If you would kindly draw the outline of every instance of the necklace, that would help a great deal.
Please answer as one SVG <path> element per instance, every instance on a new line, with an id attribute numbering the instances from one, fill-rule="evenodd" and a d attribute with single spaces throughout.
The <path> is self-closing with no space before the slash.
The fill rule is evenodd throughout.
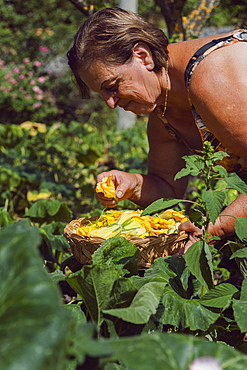
<path id="1" fill-rule="evenodd" d="M 165 70 L 166 76 L 166 90 L 165 99 L 162 115 L 163 118 L 165 115 L 167 106 L 168 98 L 168 85 L 169 81 L 168 74 L 168 70 L 169 64 L 167 59 L 166 64 Z"/>

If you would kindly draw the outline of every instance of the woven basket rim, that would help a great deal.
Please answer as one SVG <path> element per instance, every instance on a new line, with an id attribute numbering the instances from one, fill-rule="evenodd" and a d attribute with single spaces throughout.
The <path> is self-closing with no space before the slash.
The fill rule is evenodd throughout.
<path id="1" fill-rule="evenodd" d="M 163 234 L 155 236 L 148 236 L 141 238 L 137 236 L 125 237 L 124 238 L 136 246 L 139 250 L 139 254 L 137 263 L 138 267 L 138 270 L 144 270 L 151 267 L 156 258 L 160 257 L 171 256 L 184 246 L 188 238 L 188 233 L 184 231 L 180 231 L 179 233 Z M 106 239 L 99 237 L 93 237 L 83 236 L 75 233 L 75 228 L 80 226 L 84 222 L 97 219 L 100 216 L 95 216 L 93 217 L 82 217 L 76 220 L 72 220 L 69 224 L 67 224 L 64 230 L 64 235 L 67 239 L 74 257 L 83 265 L 88 265 L 92 264 L 92 255 L 101 245 Z"/>

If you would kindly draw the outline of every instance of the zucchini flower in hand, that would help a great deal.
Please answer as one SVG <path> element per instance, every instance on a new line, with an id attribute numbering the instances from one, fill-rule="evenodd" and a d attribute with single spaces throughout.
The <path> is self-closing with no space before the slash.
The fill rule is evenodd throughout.
<path id="1" fill-rule="evenodd" d="M 112 174 L 107 177 L 104 177 L 102 181 L 96 184 L 96 192 L 99 193 L 99 192 L 103 193 L 106 198 L 114 198 L 117 202 L 118 200 L 118 198 L 116 196 L 116 192 L 115 185 L 112 179 L 113 177 L 113 175 Z"/>

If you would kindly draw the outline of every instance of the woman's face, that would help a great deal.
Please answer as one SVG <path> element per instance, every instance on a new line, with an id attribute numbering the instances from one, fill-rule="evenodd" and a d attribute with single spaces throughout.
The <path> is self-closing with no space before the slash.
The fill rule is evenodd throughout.
<path id="1" fill-rule="evenodd" d="M 118 106 L 127 111 L 131 111 L 137 114 L 148 114 L 153 111 L 161 99 L 161 89 L 159 77 L 153 70 L 154 65 L 152 59 L 148 65 L 148 60 L 140 52 L 139 54 L 134 55 L 131 62 L 120 65 L 106 65 L 102 62 L 98 61 L 87 70 L 82 72 L 80 76 L 90 89 L 101 94 L 107 105 L 112 109 L 116 108 Z"/>

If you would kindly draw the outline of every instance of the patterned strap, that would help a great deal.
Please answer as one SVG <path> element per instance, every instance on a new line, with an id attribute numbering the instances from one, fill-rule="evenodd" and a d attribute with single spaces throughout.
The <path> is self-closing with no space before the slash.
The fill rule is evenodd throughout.
<path id="1" fill-rule="evenodd" d="M 184 76 L 185 78 L 185 82 L 187 89 L 189 88 L 190 80 L 195 67 L 200 63 L 200 61 L 213 51 L 223 46 L 224 46 L 240 41 L 247 41 L 247 30 L 243 30 L 231 35 L 217 39 L 213 40 L 199 48 L 190 60 L 186 68 Z"/>

